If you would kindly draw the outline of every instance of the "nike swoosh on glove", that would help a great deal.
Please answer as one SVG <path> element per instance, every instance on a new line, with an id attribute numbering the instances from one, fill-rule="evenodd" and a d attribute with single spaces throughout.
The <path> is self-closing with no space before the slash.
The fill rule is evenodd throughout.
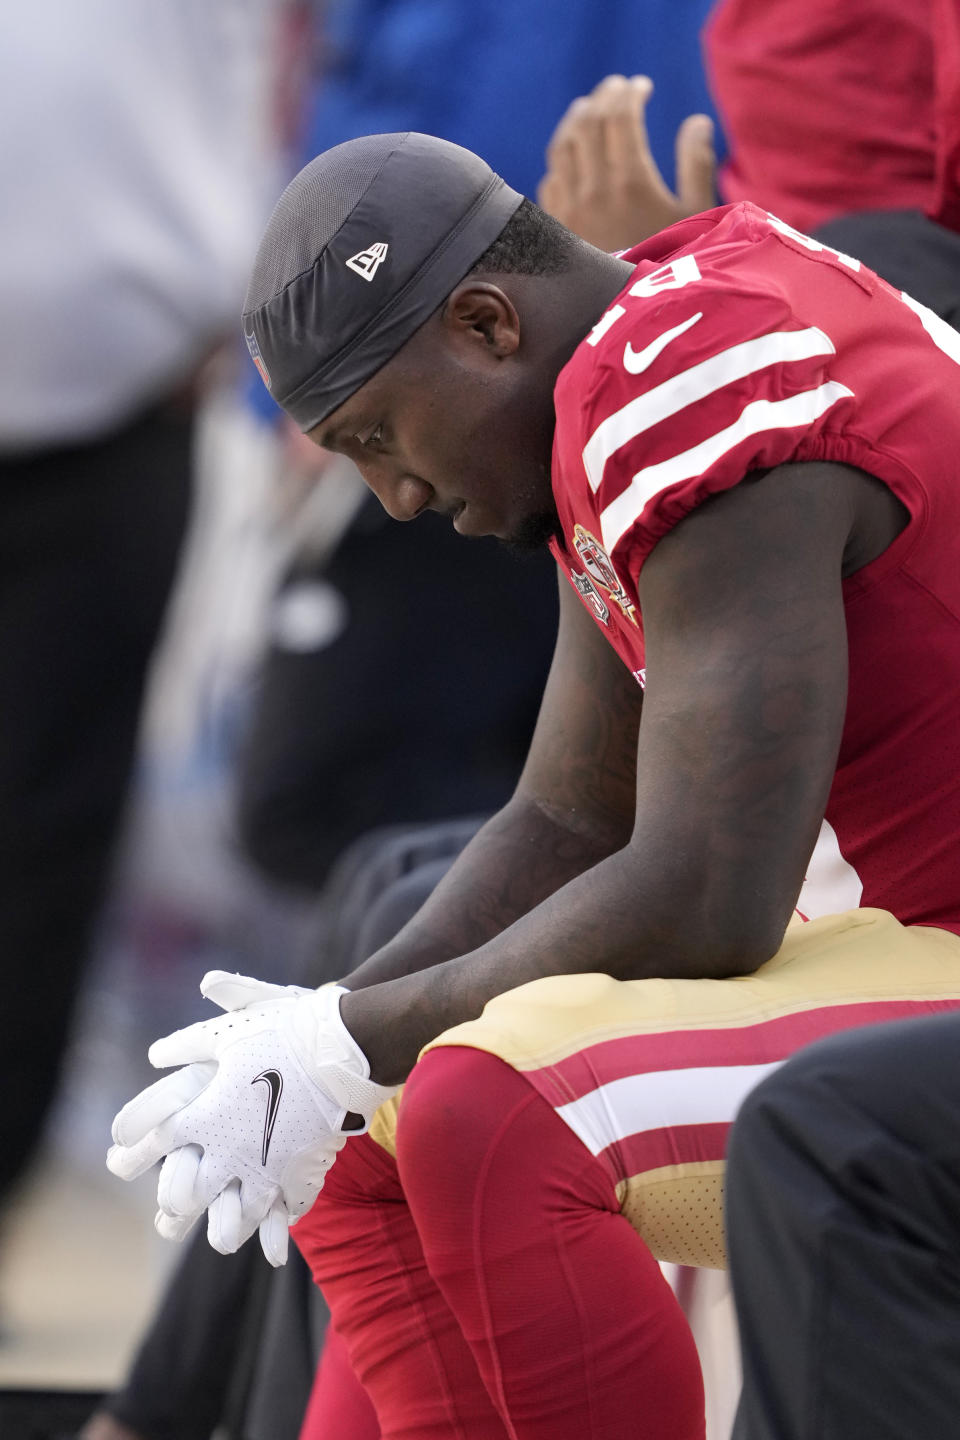
<path id="1" fill-rule="evenodd" d="M 121 1179 L 135 1179 L 161 1160 L 156 1228 L 166 1238 L 181 1239 L 208 1209 L 208 1240 L 220 1252 L 232 1253 L 258 1229 L 265 1256 L 274 1267 L 286 1263 L 289 1226 L 311 1207 L 337 1154 L 351 1135 L 365 1132 L 377 1108 L 396 1091 L 369 1079 L 369 1064 L 340 1018 L 339 1001 L 346 988 L 329 983 L 318 990 L 272 984 L 213 970 L 202 977 L 201 992 L 225 1011 L 224 1015 L 186 1027 L 153 1043 L 147 1055 L 156 1067 L 183 1066 L 146 1089 L 125 1105 L 114 1120 L 107 1167 Z M 344 1118 L 351 1113 L 363 1117 L 362 1129 L 343 1131 Z"/>

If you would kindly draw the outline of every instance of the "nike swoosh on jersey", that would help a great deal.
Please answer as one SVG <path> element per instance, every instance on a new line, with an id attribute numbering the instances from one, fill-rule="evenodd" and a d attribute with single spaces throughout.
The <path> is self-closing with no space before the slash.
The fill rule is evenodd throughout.
<path id="1" fill-rule="evenodd" d="M 654 361 L 670 342 L 688 330 L 703 317 L 703 312 L 697 312 L 688 319 L 657 337 L 639 352 L 633 349 L 632 344 L 628 341 L 624 349 L 623 364 L 628 373 L 635 375 L 643 373 Z"/>
<path id="2" fill-rule="evenodd" d="M 261 1164 L 265 1167 L 283 1087 L 283 1079 L 281 1073 L 275 1069 L 268 1069 L 256 1076 L 251 1083 L 256 1084 L 263 1081 L 269 1088 L 269 1094 L 264 1126 L 261 1160 Z"/>

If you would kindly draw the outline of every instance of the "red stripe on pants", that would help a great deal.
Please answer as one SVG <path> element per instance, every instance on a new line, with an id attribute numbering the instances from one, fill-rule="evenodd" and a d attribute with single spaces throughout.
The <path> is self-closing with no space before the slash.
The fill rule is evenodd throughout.
<path id="1" fill-rule="evenodd" d="M 767 1020 L 753 1019 L 741 1024 L 668 1030 L 595 1042 L 565 1058 L 530 1073 L 530 1080 L 552 1105 L 559 1106 L 586 1095 L 598 1087 L 625 1077 L 697 1067 L 757 1064 L 782 1060 L 803 1046 L 828 1035 L 853 1027 L 910 1018 L 957 1007 L 957 999 L 919 1000 L 863 1000 L 835 1005 L 819 1005 Z"/>

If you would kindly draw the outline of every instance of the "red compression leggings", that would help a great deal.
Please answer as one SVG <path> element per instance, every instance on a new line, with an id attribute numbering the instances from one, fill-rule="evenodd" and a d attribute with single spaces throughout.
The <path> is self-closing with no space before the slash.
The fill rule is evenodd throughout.
<path id="1" fill-rule="evenodd" d="M 610 1175 L 523 1077 L 497 1058 L 473 1049 L 448 1047 L 430 1051 L 414 1070 L 404 1096 L 398 1135 L 398 1163 L 366 1136 L 351 1141 L 336 1162 L 313 1209 L 292 1232 L 329 1304 L 338 1336 L 375 1407 L 384 1440 L 704 1440 L 704 1399 L 697 1354 L 686 1321 L 655 1260 L 619 1210 Z M 337 1360 L 336 1348 L 314 1398 L 302 1437 L 366 1440 L 377 1434 Z"/>

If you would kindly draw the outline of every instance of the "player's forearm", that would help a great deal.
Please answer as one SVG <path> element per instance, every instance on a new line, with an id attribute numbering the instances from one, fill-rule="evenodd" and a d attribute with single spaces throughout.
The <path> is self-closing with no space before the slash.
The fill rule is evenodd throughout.
<path id="1" fill-rule="evenodd" d="M 422 1046 L 454 1025 L 479 1015 L 488 999 L 545 976 L 598 972 L 623 980 L 656 977 L 705 978 L 751 971 L 777 950 L 793 901 L 784 895 L 762 902 L 752 881 L 742 888 L 711 882 L 705 852 L 691 858 L 683 887 L 677 885 L 677 866 L 658 844 L 651 844 L 643 855 L 631 846 L 605 859 L 558 890 L 528 914 L 472 952 L 342 999 L 341 1013 L 348 1028 L 370 1060 L 372 1076 L 382 1083 L 398 1083 L 408 1074 Z"/>
<path id="2" fill-rule="evenodd" d="M 352 991 L 411 974 L 479 949 L 573 879 L 615 850 L 617 839 L 610 831 L 559 822 L 521 792 L 479 831 L 426 902 L 398 935 L 345 980 Z"/>

